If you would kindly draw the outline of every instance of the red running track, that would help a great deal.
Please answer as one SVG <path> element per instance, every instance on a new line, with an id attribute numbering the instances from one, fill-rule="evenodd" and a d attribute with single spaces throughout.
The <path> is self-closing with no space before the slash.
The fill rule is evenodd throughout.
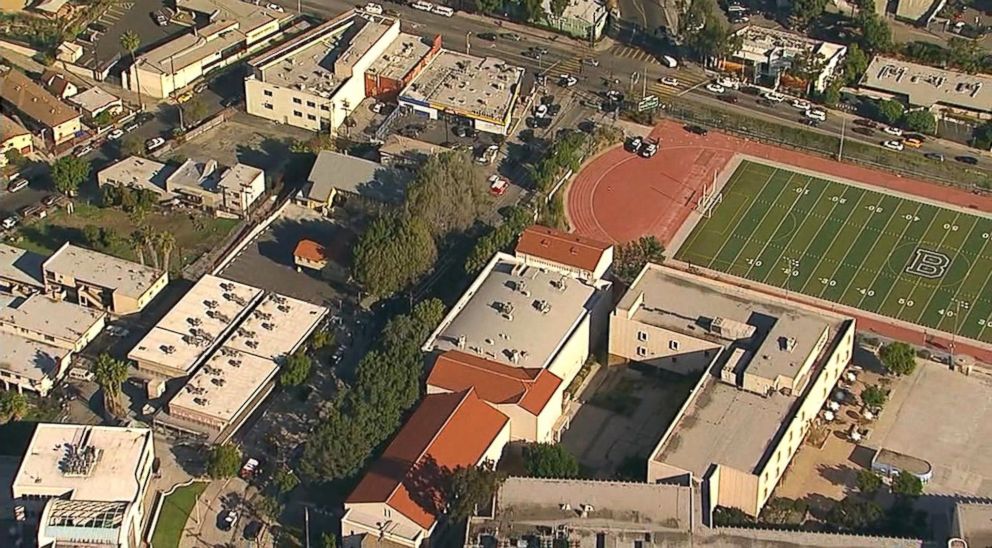
<path id="1" fill-rule="evenodd" d="M 933 200 L 992 213 L 992 196 L 901 177 L 885 172 L 827 159 L 711 131 L 705 137 L 686 132 L 680 124 L 666 119 L 652 130 L 650 136 L 661 140 L 660 150 L 653 158 L 645 159 L 624 151 L 621 147 L 611 149 L 588 163 L 569 186 L 566 209 L 570 223 L 576 233 L 595 239 L 624 243 L 645 235 L 655 235 L 666 247 L 692 211 L 703 185 L 713 180 L 714 174 L 723 171 L 735 154 L 740 153 Z M 882 316 L 854 312 L 862 330 L 944 351 L 951 347 L 951 341 L 944 337 L 925 333 L 922 327 L 910 328 L 892 323 Z M 967 354 L 986 364 L 992 364 L 992 348 L 958 339 L 956 352 Z M 803 301 L 814 301 L 801 296 L 792 296 Z M 828 307 L 831 303 L 819 302 L 813 304 Z M 774 292 L 775 288 L 765 287 L 765 291 Z"/>

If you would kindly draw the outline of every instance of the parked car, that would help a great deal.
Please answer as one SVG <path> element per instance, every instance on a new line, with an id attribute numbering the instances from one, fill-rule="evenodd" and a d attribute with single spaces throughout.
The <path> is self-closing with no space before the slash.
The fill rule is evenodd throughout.
<path id="1" fill-rule="evenodd" d="M 578 83 L 578 79 L 572 75 L 566 74 L 561 74 L 558 84 L 563 87 L 572 87 Z"/>
<path id="2" fill-rule="evenodd" d="M 706 85 L 706 89 L 712 93 L 721 94 L 725 92 L 726 88 L 716 83 L 711 83 Z"/>
<path id="3" fill-rule="evenodd" d="M 28 186 L 29 182 L 26 178 L 17 178 L 8 183 L 7 190 L 10 192 L 16 192 L 23 189 Z"/>
<path id="4" fill-rule="evenodd" d="M 929 152 L 924 154 L 925 157 L 931 160 L 933 160 L 939 162 L 943 162 L 945 159 L 943 155 L 943 154 L 933 152 Z"/>
<path id="5" fill-rule="evenodd" d="M 640 148 L 644 141 L 643 137 L 636 136 L 626 141 L 625 148 L 628 152 L 632 152 L 636 153 Z"/>
<path id="6" fill-rule="evenodd" d="M 658 141 L 648 141 L 639 147 L 638 153 L 641 157 L 646 158 L 650 158 L 654 156 L 658 150 Z"/>
<path id="7" fill-rule="evenodd" d="M 167 26 L 169 23 L 169 18 L 160 10 L 152 12 L 151 16 L 158 26 Z"/>
<path id="8" fill-rule="evenodd" d="M 536 60 L 540 60 L 542 56 L 540 53 L 534 50 L 526 50 L 521 53 L 522 56 L 530 58 Z"/>
<path id="9" fill-rule="evenodd" d="M 434 4 L 420 0 L 418 0 L 410 4 L 411 7 L 416 10 L 430 12 L 434 8 Z"/>
<path id="10" fill-rule="evenodd" d="M 121 338 L 126 337 L 130 334 L 130 330 L 121 326 L 115 325 L 109 325 L 106 329 L 107 334 L 113 337 Z"/>
<path id="11" fill-rule="evenodd" d="M 108 134 L 107 139 L 113 141 L 121 138 L 126 132 L 122 129 L 118 128 L 113 130 Z"/>
<path id="12" fill-rule="evenodd" d="M 978 165 L 978 159 L 972 156 L 964 155 L 959 156 L 955 156 L 955 160 L 959 162 L 970 165 Z"/>
<path id="13" fill-rule="evenodd" d="M 513 41 L 519 41 L 522 39 L 521 36 L 515 33 L 501 33 L 499 36 L 502 38 L 507 39 Z"/>
<path id="14" fill-rule="evenodd" d="M 915 138 L 916 137 L 905 136 L 903 140 L 904 145 L 913 148 L 921 148 L 924 144 L 922 140 Z"/>
<path id="15" fill-rule="evenodd" d="M 593 58 L 587 58 L 583 59 L 583 64 L 589 65 L 590 66 L 597 67 L 601 64 L 600 63 L 597 59 Z"/>
<path id="16" fill-rule="evenodd" d="M 17 225 L 18 220 L 16 216 L 10 216 L 5 218 L 0 225 L 4 229 L 10 229 Z"/>
<path id="17" fill-rule="evenodd" d="M 160 137 L 154 137 L 154 138 L 147 140 L 145 144 L 146 150 L 149 152 L 159 148 L 165 144 L 165 139 Z"/>
<path id="18" fill-rule="evenodd" d="M 480 33 L 476 35 L 479 39 L 496 42 L 497 40 L 497 34 L 490 32 L 483 32 L 485 33 Z"/>
<path id="19" fill-rule="evenodd" d="M 872 120 L 861 118 L 854 120 L 853 124 L 874 129 L 878 129 L 879 125 L 878 123 Z"/>
<path id="20" fill-rule="evenodd" d="M 495 174 L 491 175 L 489 179 L 490 187 L 489 192 L 494 196 L 502 196 L 506 191 L 509 185 L 509 182 Z"/>
<path id="21" fill-rule="evenodd" d="M 81 157 L 86 155 L 93 151 L 93 146 L 88 144 L 82 145 L 74 149 L 72 154 L 76 157 Z"/>
<path id="22" fill-rule="evenodd" d="M 239 472 L 239 476 L 243 479 L 250 479 L 255 473 L 260 464 L 258 460 L 253 458 L 249 458 L 242 467 Z"/>
<path id="23" fill-rule="evenodd" d="M 697 125 L 685 125 L 684 129 L 689 132 L 701 136 L 706 136 L 708 133 L 708 129 L 704 127 Z"/>
<path id="24" fill-rule="evenodd" d="M 718 96 L 720 100 L 730 104 L 735 104 L 739 102 L 737 95 L 731 94 L 723 94 Z"/>
<path id="25" fill-rule="evenodd" d="M 222 521 L 224 530 L 229 531 L 233 529 L 237 522 L 239 517 L 237 512 L 233 510 L 227 510 L 224 515 Z"/>
<path id="26" fill-rule="evenodd" d="M 762 93 L 761 97 L 767 100 L 775 103 L 779 103 L 785 101 L 786 97 L 783 95 L 773 91 Z"/>
<path id="27" fill-rule="evenodd" d="M 852 131 L 861 135 L 870 136 L 874 135 L 874 130 L 869 127 L 863 126 L 858 126 L 853 128 L 852 127 Z"/>
<path id="28" fill-rule="evenodd" d="M 453 9 L 447 6 L 435 5 L 431 11 L 432 13 L 446 17 L 452 17 L 455 13 Z"/>
<path id="29" fill-rule="evenodd" d="M 882 142 L 882 146 L 891 150 L 900 151 L 904 150 L 903 141 L 899 140 L 887 140 Z"/>
<path id="30" fill-rule="evenodd" d="M 380 4 L 372 3 L 368 3 L 363 8 L 366 13 L 377 15 L 382 15 L 384 10 Z"/>
<path id="31" fill-rule="evenodd" d="M 810 119 L 816 120 L 821 122 L 826 120 L 826 112 L 822 110 L 816 109 L 810 109 L 805 111 L 805 116 Z"/>
<path id="32" fill-rule="evenodd" d="M 665 66 L 669 68 L 678 68 L 678 61 L 673 57 L 666 55 L 660 57 L 661 63 Z"/>
<path id="33" fill-rule="evenodd" d="M 897 136 L 902 136 L 903 132 L 900 128 L 892 126 L 887 126 L 882 130 L 887 134 Z"/>
<path id="34" fill-rule="evenodd" d="M 193 89 L 193 93 L 198 94 L 199 94 L 207 90 L 208 86 L 208 82 L 200 82 L 195 85 Z"/>
<path id="35" fill-rule="evenodd" d="M 533 115 L 538 118 L 542 118 L 548 115 L 548 106 L 544 104 L 539 104 L 534 107 L 533 111 Z"/>
<path id="36" fill-rule="evenodd" d="M 798 110 L 802 110 L 807 111 L 811 109 L 812 105 L 808 101 L 800 99 L 796 99 L 791 102 L 792 106 Z"/>
<path id="37" fill-rule="evenodd" d="M 456 136 L 464 138 L 470 137 L 474 137 L 476 133 L 474 129 L 468 126 L 464 125 L 456 125 L 453 130 L 453 132 Z"/>
<path id="38" fill-rule="evenodd" d="M 193 98 L 193 91 L 187 91 L 177 96 L 176 99 L 177 103 L 183 104 L 187 102 Z"/>
<path id="39" fill-rule="evenodd" d="M 58 199 L 57 195 L 51 194 L 44 197 L 41 202 L 45 207 L 50 207 L 56 203 Z"/>

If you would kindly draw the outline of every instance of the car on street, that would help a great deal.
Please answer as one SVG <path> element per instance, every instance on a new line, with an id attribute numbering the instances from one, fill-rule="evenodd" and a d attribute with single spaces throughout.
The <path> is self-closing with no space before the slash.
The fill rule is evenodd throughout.
<path id="1" fill-rule="evenodd" d="M 692 124 L 684 126 L 685 130 L 696 135 L 702 136 L 706 136 L 708 133 L 708 129 L 704 127 L 697 125 Z"/>
<path id="2" fill-rule="evenodd" d="M 521 36 L 515 33 L 500 33 L 499 37 L 513 41 L 519 41 L 522 39 Z"/>
<path id="3" fill-rule="evenodd" d="M 535 60 L 540 60 L 542 56 L 538 51 L 528 49 L 522 52 L 521 55 Z"/>
<path id="4" fill-rule="evenodd" d="M 10 216 L 5 218 L 0 225 L 3 229 L 10 229 L 17 225 L 18 220 L 16 216 Z"/>
<path id="5" fill-rule="evenodd" d="M 453 132 L 456 136 L 464 138 L 469 137 L 475 137 L 475 130 L 469 126 L 463 125 L 457 125 L 453 128 Z"/>
<path id="6" fill-rule="evenodd" d="M 542 55 L 548 55 L 550 52 L 546 47 L 538 46 L 532 46 L 530 49 Z"/>
<path id="7" fill-rule="evenodd" d="M 449 7 L 440 5 L 435 5 L 431 11 L 433 13 L 437 15 L 441 15 L 447 17 L 452 17 L 455 13 L 453 9 Z"/>
<path id="8" fill-rule="evenodd" d="M 430 12 L 435 6 L 431 3 L 420 0 L 411 3 L 410 6 L 414 9 L 421 11 Z"/>
<path id="9" fill-rule="evenodd" d="M 146 150 L 150 152 L 155 150 L 165 144 L 166 140 L 161 137 L 154 137 L 154 138 L 147 140 L 145 144 Z"/>
<path id="10" fill-rule="evenodd" d="M 546 117 L 541 118 L 537 117 L 531 117 L 526 120 L 526 124 L 528 128 L 535 129 L 545 129 L 551 126 L 552 120 Z"/>
<path id="11" fill-rule="evenodd" d="M 640 148 L 644 141 L 643 137 L 636 136 L 626 141 L 625 148 L 628 152 L 632 152 L 636 153 Z"/>
<path id="12" fill-rule="evenodd" d="M 810 109 L 805 111 L 805 116 L 810 119 L 815 120 L 822 122 L 826 120 L 826 112 L 822 110 L 816 109 Z"/>
<path id="13" fill-rule="evenodd" d="M 894 136 L 902 136 L 903 132 L 900 128 L 892 126 L 886 126 L 883 130 L 885 133 Z"/>
<path id="14" fill-rule="evenodd" d="M 506 191 L 509 185 L 508 181 L 495 174 L 494 174 L 489 177 L 489 184 L 490 182 L 489 191 L 492 196 L 502 196 Z"/>
<path id="15" fill-rule="evenodd" d="M 110 132 L 107 137 L 108 140 L 113 141 L 121 138 L 125 133 L 124 129 L 117 128 Z"/>
<path id="16" fill-rule="evenodd" d="M 903 140 L 887 140 L 882 142 L 882 146 L 891 150 L 900 151 L 904 150 Z"/>
<path id="17" fill-rule="evenodd" d="M 765 99 L 774 103 L 778 103 L 786 101 L 786 97 L 783 95 L 773 91 L 762 93 L 761 97 Z"/>
<path id="18" fill-rule="evenodd" d="M 383 9 L 382 5 L 374 3 L 369 3 L 364 6 L 363 10 L 367 13 L 375 15 L 383 15 Z"/>
<path id="19" fill-rule="evenodd" d="M 917 138 L 906 135 L 903 140 L 905 146 L 918 149 L 922 147 L 924 143 L 923 141 Z"/>
<path id="20" fill-rule="evenodd" d="M 670 76 L 666 76 L 658 79 L 661 84 L 673 87 L 678 87 L 679 83 L 678 79 Z"/>
<path id="21" fill-rule="evenodd" d="M 933 152 L 929 152 L 924 154 L 925 157 L 931 160 L 939 162 L 943 162 L 945 158 L 944 158 L 943 154 Z"/>
<path id="22" fill-rule="evenodd" d="M 277 4 L 273 3 L 269 3 L 266 7 L 271 10 L 273 11 L 280 12 L 280 13 L 285 11 L 283 7 Z"/>
<path id="23" fill-rule="evenodd" d="M 597 67 L 601 64 L 600 63 L 597 59 L 593 58 L 585 58 L 584 60 L 583 58 L 583 63 L 590 66 Z"/>
<path id="24" fill-rule="evenodd" d="M 853 121 L 854 124 L 860 126 L 867 127 L 873 129 L 877 129 L 880 125 L 875 121 L 863 118 L 860 118 Z"/>
<path id="25" fill-rule="evenodd" d="M 254 458 L 249 458 L 243 465 L 239 472 L 239 476 L 243 479 L 249 479 L 253 476 L 260 464 L 258 460 Z"/>
<path id="26" fill-rule="evenodd" d="M 167 26 L 169 22 L 169 19 L 162 10 L 152 12 L 151 16 L 158 26 Z"/>
<path id="27" fill-rule="evenodd" d="M 207 90 L 208 86 L 208 82 L 200 82 L 195 85 L 193 89 L 193 93 L 198 94 L 199 94 Z"/>
<path id="28" fill-rule="evenodd" d="M 176 102 L 181 104 L 185 103 L 189 101 L 193 98 L 193 91 L 188 91 L 181 94 L 176 97 Z"/>
<path id="29" fill-rule="evenodd" d="M 29 182 L 26 178 L 16 178 L 8 184 L 7 188 L 8 192 L 16 192 L 23 189 L 28 186 Z"/>
<path id="30" fill-rule="evenodd" d="M 88 144 L 77 147 L 73 150 L 73 155 L 76 157 L 82 157 L 88 154 L 93 151 L 93 147 Z"/>
<path id="31" fill-rule="evenodd" d="M 55 204 L 58 199 L 57 195 L 51 194 L 44 197 L 41 202 L 44 206 L 49 207 Z"/>
<path id="32" fill-rule="evenodd" d="M 726 93 L 718 96 L 718 99 L 725 102 L 729 104 L 735 104 L 739 102 L 738 96 L 730 93 Z"/>
<path id="33" fill-rule="evenodd" d="M 955 156 L 955 160 L 961 163 L 972 165 L 978 165 L 978 159 L 972 156 L 965 155 Z"/>
<path id="34" fill-rule="evenodd" d="M 660 59 L 661 63 L 665 66 L 669 68 L 678 68 L 678 61 L 673 57 L 666 55 L 662 55 Z"/>
<path id="35" fill-rule="evenodd" d="M 483 32 L 485 33 L 480 33 L 476 35 L 479 38 L 485 40 L 494 42 L 497 41 L 497 34 L 490 32 Z"/>
<path id="36" fill-rule="evenodd" d="M 237 512 L 233 510 L 226 510 L 224 513 L 221 521 L 223 530 L 229 531 L 233 529 L 237 522 L 239 517 Z"/>
<path id="37" fill-rule="evenodd" d="M 95 32 L 106 33 L 109 29 L 106 24 L 96 21 L 95 21 L 88 24 L 87 28 Z"/>
<path id="38" fill-rule="evenodd" d="M 578 83 L 578 79 L 572 75 L 566 74 L 562 74 L 558 82 L 560 86 L 568 88 L 573 86 Z"/>
<path id="39" fill-rule="evenodd" d="M 706 89 L 712 93 L 721 94 L 725 92 L 726 88 L 716 83 L 711 83 L 706 85 Z"/>
<path id="40" fill-rule="evenodd" d="M 543 104 L 539 104 L 534 107 L 533 111 L 533 115 L 538 118 L 542 118 L 548 115 L 548 105 Z"/>
<path id="41" fill-rule="evenodd" d="M 482 150 L 476 157 L 476 162 L 480 164 L 487 165 L 491 165 L 495 161 L 499 148 L 497 145 L 490 145 Z"/>
<path id="42" fill-rule="evenodd" d="M 113 337 L 122 338 L 126 337 L 130 334 L 130 330 L 121 326 L 115 325 L 109 325 L 106 329 L 107 334 Z"/>
<path id="43" fill-rule="evenodd" d="M 658 143 L 655 141 L 646 141 L 639 147 L 638 152 L 639 155 L 644 158 L 650 158 L 654 156 L 658 150 Z"/>
<path id="44" fill-rule="evenodd" d="M 722 77 L 717 79 L 715 83 L 720 86 L 725 88 L 734 89 L 738 89 L 740 85 L 739 81 L 733 78 L 726 77 Z"/>
<path id="45" fill-rule="evenodd" d="M 811 104 L 807 101 L 800 99 L 796 99 L 791 102 L 792 107 L 796 108 L 798 110 L 802 110 L 807 111 L 812 108 Z"/>

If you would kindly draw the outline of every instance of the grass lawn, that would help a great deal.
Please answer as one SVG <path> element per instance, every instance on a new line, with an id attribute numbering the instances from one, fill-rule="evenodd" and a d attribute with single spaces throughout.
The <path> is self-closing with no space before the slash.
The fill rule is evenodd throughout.
<path id="1" fill-rule="evenodd" d="M 164 500 L 152 539 L 152 548 L 178 548 L 186 522 L 193 508 L 195 501 L 207 486 L 207 482 L 197 482 L 177 489 Z"/>
<path id="2" fill-rule="evenodd" d="M 986 342 L 992 342 L 992 293 L 992 215 L 896 196 L 864 187 L 802 174 L 759 163 L 742 162 L 723 189 L 723 201 L 715 207 L 711 217 L 700 222 L 676 255 L 678 259 L 747 279 L 927 327 Z"/>
<path id="3" fill-rule="evenodd" d="M 98 207 L 88 203 L 76 203 L 74 213 L 70 215 L 63 211 L 52 214 L 45 219 L 28 224 L 20 229 L 14 243 L 21 247 L 44 254 L 51 253 L 67 241 L 86 247 L 95 247 L 86 241 L 83 230 L 86 226 L 91 225 L 112 230 L 116 237 L 109 247 L 102 251 L 129 260 L 138 261 L 131 234 L 138 229 L 138 223 L 122 210 Z M 176 271 L 194 261 L 205 252 L 218 244 L 241 221 L 237 220 L 217 218 L 200 212 L 184 210 L 172 212 L 158 212 L 147 214 L 144 221 L 155 233 L 172 232 L 177 243 L 170 264 L 170 270 Z M 145 256 L 148 265 L 153 263 L 146 251 Z"/>

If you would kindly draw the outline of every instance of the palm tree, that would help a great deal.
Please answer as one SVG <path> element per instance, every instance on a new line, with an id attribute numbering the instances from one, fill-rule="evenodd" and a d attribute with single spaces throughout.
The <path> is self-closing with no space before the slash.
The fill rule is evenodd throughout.
<path id="1" fill-rule="evenodd" d="M 148 225 L 142 224 L 139 228 L 139 232 L 140 244 L 145 246 L 148 251 L 153 263 L 154 268 L 159 269 L 159 258 L 156 249 L 157 236 Z"/>
<path id="2" fill-rule="evenodd" d="M 141 265 L 145 265 L 144 248 L 144 243 L 142 240 L 142 235 L 140 230 L 134 230 L 131 235 L 132 245 L 134 250 L 137 254 Z"/>
<path id="3" fill-rule="evenodd" d="M 121 385 L 127 377 L 127 371 L 128 367 L 126 362 L 112 358 L 109 354 L 104 353 L 99 355 L 94 364 L 93 372 L 96 381 L 104 391 L 104 401 L 106 410 L 112 414 L 120 416 L 122 412 L 120 401 Z"/>
<path id="4" fill-rule="evenodd" d="M 161 250 L 163 257 L 163 265 L 162 267 L 164 271 L 168 272 L 169 270 L 171 255 L 174 250 L 176 242 L 175 236 L 171 232 L 165 231 L 158 234 L 158 244 Z"/>
<path id="5" fill-rule="evenodd" d="M 143 101 L 140 88 L 140 81 L 138 78 L 138 70 L 136 64 L 136 50 L 141 46 L 140 38 L 134 31 L 128 30 L 123 33 L 120 38 L 120 43 L 121 47 L 128 51 L 131 56 L 133 70 L 140 108 L 144 110 Z"/>

